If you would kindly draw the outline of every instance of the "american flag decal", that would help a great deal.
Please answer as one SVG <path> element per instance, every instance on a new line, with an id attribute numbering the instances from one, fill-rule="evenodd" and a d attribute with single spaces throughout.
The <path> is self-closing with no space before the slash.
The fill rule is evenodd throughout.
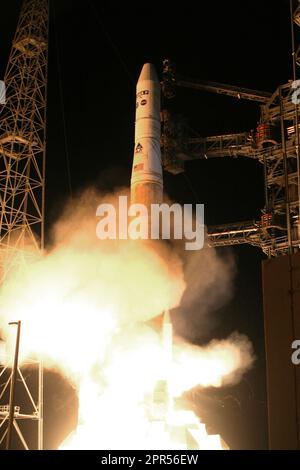
<path id="1" fill-rule="evenodd" d="M 143 170 L 144 166 L 144 165 L 145 164 L 142 163 L 134 165 L 134 171 L 139 171 Z"/>

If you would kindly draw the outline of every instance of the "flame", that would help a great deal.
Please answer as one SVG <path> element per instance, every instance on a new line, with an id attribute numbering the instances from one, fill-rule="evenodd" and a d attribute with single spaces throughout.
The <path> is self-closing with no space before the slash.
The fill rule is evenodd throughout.
<path id="1" fill-rule="evenodd" d="M 86 251 L 81 251 L 74 247 L 61 247 L 12 277 L 2 288 L 0 297 L 1 317 L 5 336 L 9 335 L 8 322 L 18 319 L 22 320 L 22 340 L 21 359 L 35 353 L 42 355 L 48 366 L 58 366 L 68 375 L 80 376 L 86 369 L 103 360 L 107 348 L 113 335 L 125 324 L 133 324 L 139 321 L 145 321 L 158 314 L 171 304 L 177 305 L 184 287 L 183 280 L 170 273 L 168 268 L 159 256 L 142 246 L 134 243 L 128 243 L 108 252 L 90 247 Z"/>
<path id="2" fill-rule="evenodd" d="M 225 448 L 219 436 L 207 436 L 204 424 L 190 411 L 175 409 L 174 399 L 194 386 L 221 386 L 229 380 L 234 380 L 252 365 L 251 345 L 244 337 L 236 336 L 201 347 L 179 342 L 172 348 L 168 321 L 162 335 L 144 324 L 150 319 L 178 305 L 185 288 L 182 266 L 177 256 L 165 247 L 154 250 L 151 245 L 134 241 L 111 243 L 99 242 L 94 235 L 86 238 L 88 224 L 84 224 L 84 230 L 73 220 L 64 220 L 61 229 L 64 239 L 57 241 L 53 250 L 12 276 L 1 288 L 0 297 L 1 324 L 9 356 L 13 355 L 14 339 L 7 325 L 9 321 L 22 320 L 20 360 L 34 356 L 42 357 L 46 367 L 59 369 L 76 386 L 79 399 L 79 422 L 77 428 L 62 445 L 62 449 L 189 449 L 186 433 L 197 449 Z M 68 226 L 72 228 L 68 234 L 64 228 Z"/>
<path id="3" fill-rule="evenodd" d="M 231 339 L 209 345 L 204 348 L 195 347 L 185 344 L 175 348 L 171 364 L 166 364 L 165 346 L 158 335 L 146 328 L 139 327 L 133 332 L 124 331 L 121 338 L 117 337 L 109 355 L 109 361 L 102 371 L 102 379 L 106 384 L 101 386 L 98 380 L 90 376 L 85 377 L 80 386 L 79 392 L 80 404 L 79 414 L 80 418 L 77 430 L 62 444 L 61 449 L 183 449 L 190 448 L 186 437 L 188 433 L 198 449 L 222 449 L 226 447 L 220 436 L 207 434 L 205 426 L 192 411 L 175 409 L 173 399 L 196 384 L 220 386 L 230 373 L 242 366 L 242 358 L 238 345 L 233 343 Z M 158 392 L 159 400 L 155 399 L 155 385 L 163 383 L 167 384 L 165 388 Z M 220 349 L 222 353 L 219 358 Z"/>

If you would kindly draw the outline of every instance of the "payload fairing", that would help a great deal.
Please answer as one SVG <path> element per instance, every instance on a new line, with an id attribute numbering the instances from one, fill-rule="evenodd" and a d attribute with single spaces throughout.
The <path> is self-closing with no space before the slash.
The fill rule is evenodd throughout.
<path id="1" fill-rule="evenodd" d="M 131 182 L 131 203 L 134 204 L 138 203 L 143 204 L 149 208 L 151 204 L 161 204 L 163 197 L 163 182 L 160 143 L 161 130 L 160 117 L 160 84 L 154 66 L 147 62 L 143 67 L 137 84 L 136 97 L 135 146 Z"/>

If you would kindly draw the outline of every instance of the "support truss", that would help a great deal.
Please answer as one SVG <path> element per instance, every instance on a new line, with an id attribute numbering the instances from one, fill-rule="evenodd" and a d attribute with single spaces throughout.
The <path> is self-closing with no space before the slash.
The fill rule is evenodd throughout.
<path id="1" fill-rule="evenodd" d="M 48 0 L 24 0 L 16 33 L 13 42 L 4 80 L 6 88 L 6 104 L 2 106 L 0 118 L 0 263 L 2 270 L 2 277 L 10 269 L 12 261 L 21 257 L 26 253 L 38 254 L 44 245 L 44 203 L 45 181 L 45 136 L 48 33 Z"/>
<path id="2" fill-rule="evenodd" d="M 24 450 L 30 450 L 30 445 L 25 436 L 28 430 L 23 431 L 21 422 L 32 421 L 36 428 L 35 432 L 36 438 L 36 443 L 33 448 L 43 450 L 43 367 L 41 362 L 36 361 L 32 361 L 24 364 L 22 368 L 18 367 L 17 380 L 18 387 L 17 394 L 22 397 L 22 404 L 14 407 L 14 414 L 13 427 L 15 432 L 14 437 L 14 442 L 16 447 L 18 440 Z M 0 364 L 0 449 L 4 447 L 8 429 L 9 409 L 9 391 L 11 383 L 12 375 L 11 369 L 4 363 Z M 34 391 L 31 383 L 30 385 L 25 376 L 25 370 L 29 370 L 37 375 L 35 382 Z"/>

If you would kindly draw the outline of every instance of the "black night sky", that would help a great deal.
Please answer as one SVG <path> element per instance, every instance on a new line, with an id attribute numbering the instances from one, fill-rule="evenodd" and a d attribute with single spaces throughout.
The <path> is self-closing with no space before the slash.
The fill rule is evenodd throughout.
<path id="1" fill-rule="evenodd" d="M 175 62 L 178 72 L 184 76 L 273 92 L 278 85 L 288 81 L 292 76 L 289 7 L 288 1 L 258 0 L 215 2 L 204 0 L 200 2 L 158 2 L 122 3 L 92 0 L 51 0 L 47 134 L 46 219 L 49 228 L 70 195 L 66 153 L 69 159 L 72 191 L 74 195 L 90 185 L 107 190 L 129 184 L 134 141 L 135 85 L 143 62 L 153 62 L 161 74 L 163 58 L 170 58 Z M 193 397 L 203 419 L 214 432 L 221 433 L 232 449 L 265 449 L 267 445 L 264 340 L 261 281 L 261 261 L 266 257 L 257 249 L 249 246 L 222 249 L 232 251 L 237 268 L 232 299 L 212 315 L 218 319 L 213 331 L 199 333 L 200 342 L 207 342 L 213 337 L 224 337 L 236 330 L 247 335 L 253 343 L 257 359 L 254 367 L 237 386 L 219 390 L 208 390 Z M 183 203 L 205 203 L 206 225 L 211 225 L 259 218 L 263 204 L 263 170 L 259 163 L 250 160 L 223 158 L 186 163 L 187 180 L 183 175 L 164 174 L 165 190 L 173 199 Z M 259 105 L 247 101 L 179 88 L 171 107 L 188 119 L 189 126 L 203 136 L 247 131 L 255 128 L 259 117 Z M 63 388 L 60 396 L 53 388 L 53 381 L 62 382 L 60 378 L 47 377 L 46 384 L 53 393 L 45 393 L 52 413 L 46 413 L 50 430 L 46 431 L 46 447 L 53 448 L 62 436 L 56 430 L 69 420 L 76 405 L 70 405 L 68 390 Z M 1 1 L 0 32 L 0 78 L 3 78 L 11 42 L 16 26 L 21 2 L 16 0 Z M 65 116 L 66 133 L 64 129 L 63 111 Z"/>

